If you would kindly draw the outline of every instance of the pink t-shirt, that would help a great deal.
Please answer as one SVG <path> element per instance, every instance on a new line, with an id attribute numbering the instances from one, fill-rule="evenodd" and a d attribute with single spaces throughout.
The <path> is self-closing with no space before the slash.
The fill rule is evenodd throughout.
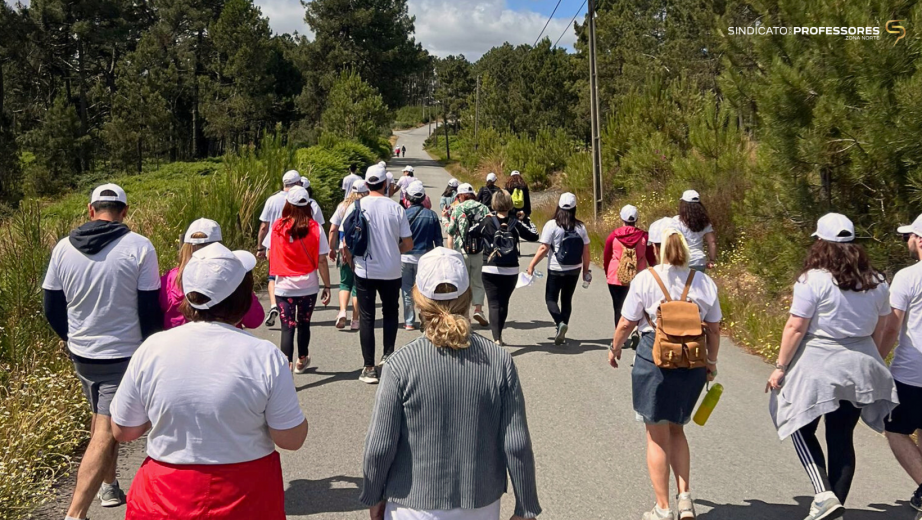
<path id="1" fill-rule="evenodd" d="M 168 330 L 185 324 L 187 321 L 178 308 L 185 297 L 175 284 L 178 268 L 174 268 L 161 277 L 161 288 L 159 294 L 160 307 L 164 315 L 164 330 Z M 251 307 L 238 326 L 240 328 L 255 329 L 261 325 L 265 316 L 265 312 L 255 293 L 254 293 Z"/>

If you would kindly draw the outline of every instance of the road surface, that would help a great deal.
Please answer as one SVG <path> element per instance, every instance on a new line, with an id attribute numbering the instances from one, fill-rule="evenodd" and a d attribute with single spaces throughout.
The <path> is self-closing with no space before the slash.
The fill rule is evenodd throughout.
<path id="1" fill-rule="evenodd" d="M 567 345 L 554 347 L 552 324 L 543 301 L 543 281 L 514 293 L 506 338 L 521 376 L 536 459 L 539 496 L 546 520 L 592 519 L 635 520 L 655 502 L 645 467 L 645 438 L 643 426 L 635 422 L 631 404 L 630 365 L 633 353 L 625 352 L 626 367 L 614 370 L 608 366 L 606 350 L 614 328 L 611 301 L 598 266 L 594 283 L 587 290 L 578 287 Z M 779 443 L 768 414 L 768 400 L 762 389 L 772 368 L 756 357 L 724 340 L 719 381 L 726 387 L 723 398 L 706 427 L 688 426 L 692 455 L 692 488 L 701 520 L 791 520 L 805 517 L 813 491 L 790 442 Z M 295 376 L 301 403 L 311 426 L 307 441 L 301 451 L 282 453 L 288 516 L 294 519 L 368 519 L 367 510 L 357 502 L 362 476 L 363 443 L 377 387 L 357 381 L 362 364 L 358 334 L 333 328 L 337 309 L 332 306 L 315 311 L 311 351 L 314 368 L 309 373 Z M 894 460 L 884 438 L 861 424 L 857 432 L 858 464 L 847 520 L 897 520 L 914 518 L 906 502 L 915 487 Z M 388 168 L 396 175 L 410 163 L 435 202 L 450 176 L 422 150 L 427 127 L 399 133 L 398 145 L 406 145 L 408 158 L 393 159 Z M 118 478 L 126 490 L 143 458 L 143 440 L 123 448 Z M 95 505 L 89 516 L 94 520 L 112 520 L 124 517 L 124 507 L 104 510 Z M 258 335 L 278 343 L 279 328 L 256 330 Z M 512 515 L 513 496 L 503 497 L 503 519 Z M 417 334 L 399 330 L 398 347 L 412 341 Z M 531 257 L 537 247 L 526 243 L 522 253 Z M 477 327 L 488 338 L 489 330 Z"/>

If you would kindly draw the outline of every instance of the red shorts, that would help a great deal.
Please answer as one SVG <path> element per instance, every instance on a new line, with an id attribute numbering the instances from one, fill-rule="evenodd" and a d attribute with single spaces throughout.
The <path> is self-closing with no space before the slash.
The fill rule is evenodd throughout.
<path id="1" fill-rule="evenodd" d="M 180 465 L 163 463 L 147 458 L 140 468 L 131 485 L 127 500 L 126 520 L 161 520 L 174 519 L 193 520 L 246 519 L 285 520 L 284 491 L 279 453 L 274 452 L 266 457 L 245 463 L 218 465 Z"/>

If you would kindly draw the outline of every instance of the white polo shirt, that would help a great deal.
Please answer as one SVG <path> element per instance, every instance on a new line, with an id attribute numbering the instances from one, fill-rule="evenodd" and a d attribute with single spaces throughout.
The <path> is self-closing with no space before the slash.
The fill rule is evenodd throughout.
<path id="1" fill-rule="evenodd" d="M 894 352 L 891 370 L 894 379 L 904 384 L 918 387 L 922 387 L 922 261 L 901 270 L 894 276 L 889 299 L 891 307 L 905 312 L 898 345 Z"/>

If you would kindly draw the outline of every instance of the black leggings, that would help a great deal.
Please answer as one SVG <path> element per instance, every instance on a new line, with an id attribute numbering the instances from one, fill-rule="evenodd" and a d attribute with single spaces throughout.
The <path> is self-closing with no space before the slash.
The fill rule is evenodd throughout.
<path id="1" fill-rule="evenodd" d="M 483 272 L 482 277 L 484 288 L 488 299 L 489 309 L 490 326 L 494 341 L 502 339 L 502 334 L 508 314 L 509 308 L 509 301 L 517 283 L 518 275 L 502 275 Z"/>
<path id="2" fill-rule="evenodd" d="M 380 296 L 382 308 L 383 322 L 383 353 L 386 357 L 394 352 L 398 326 L 398 312 L 402 279 L 384 280 L 363 278 L 356 275 L 355 280 L 356 293 L 359 310 L 359 331 L 362 354 L 365 368 L 375 366 L 375 337 L 376 297 Z"/>
<path id="3" fill-rule="evenodd" d="M 295 332 L 297 329 L 299 358 L 308 356 L 311 333 L 310 324 L 317 298 L 317 294 L 307 296 L 289 297 L 276 295 L 276 299 L 279 310 L 281 326 L 281 349 L 291 363 L 293 356 Z"/>
<path id="4" fill-rule="evenodd" d="M 616 328 L 620 320 L 622 308 L 630 288 L 630 286 L 608 284 L 609 289 L 613 304 L 615 323 Z"/>
<path id="5" fill-rule="evenodd" d="M 556 325 L 563 323 L 569 324 L 570 317 L 572 313 L 572 299 L 580 277 L 580 269 L 575 269 L 571 271 L 549 271 L 547 279 L 545 299 L 547 307 Z"/>
<path id="6" fill-rule="evenodd" d="M 805 426 L 792 435 L 797 455 L 806 469 L 817 494 L 827 491 L 832 491 L 843 505 L 849 493 L 855 470 L 856 458 L 853 440 L 853 435 L 860 416 L 860 410 L 849 401 L 839 401 L 839 409 L 823 416 L 825 423 L 827 451 L 829 455 L 828 460 L 828 468 L 816 432 L 820 418 Z"/>

